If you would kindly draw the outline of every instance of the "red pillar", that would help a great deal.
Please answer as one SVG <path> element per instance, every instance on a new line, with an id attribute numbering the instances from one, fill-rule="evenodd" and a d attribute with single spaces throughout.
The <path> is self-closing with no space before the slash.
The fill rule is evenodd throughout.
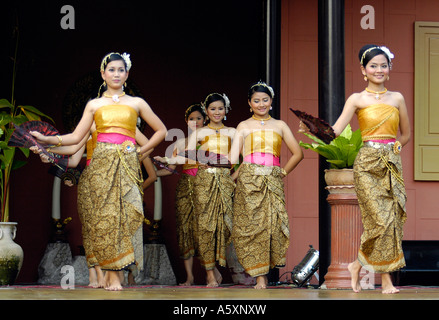
<path id="1" fill-rule="evenodd" d="M 357 259 L 358 252 L 360 244 L 360 238 L 363 230 L 362 226 L 360 208 L 359 210 L 358 201 L 355 193 L 330 193 L 327 200 L 331 207 L 331 262 L 327 273 L 324 278 L 325 279 L 324 286 L 328 289 L 346 289 L 351 288 L 351 278 L 347 267 L 349 263 Z"/>

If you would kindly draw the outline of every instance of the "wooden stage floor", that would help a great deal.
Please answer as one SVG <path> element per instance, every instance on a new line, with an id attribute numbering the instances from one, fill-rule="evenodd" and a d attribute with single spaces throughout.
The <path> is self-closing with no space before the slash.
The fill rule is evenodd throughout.
<path id="1" fill-rule="evenodd" d="M 160 320 L 175 319 L 266 319 L 309 318 L 314 319 L 331 315 L 345 315 L 353 313 L 357 316 L 367 315 L 380 318 L 406 316 L 408 311 L 421 310 L 426 315 L 436 309 L 437 300 L 439 300 L 439 287 L 400 287 L 400 294 L 384 295 L 379 288 L 355 293 L 350 290 L 330 290 L 311 288 L 296 288 L 285 286 L 270 287 L 265 290 L 257 290 L 248 287 L 224 285 L 218 288 L 163 286 L 140 286 L 125 287 L 123 291 L 114 292 L 77 286 L 73 289 L 64 289 L 52 286 L 22 286 L 0 287 L 0 302 L 2 306 L 17 310 L 21 318 L 30 319 L 51 315 L 77 317 L 85 317 L 91 319 L 113 318 L 117 316 L 150 318 L 154 317 Z"/>
<path id="2" fill-rule="evenodd" d="M 185 301 L 208 300 L 212 301 L 255 300 L 439 300 L 439 287 L 398 287 L 401 293 L 389 295 L 382 294 L 380 288 L 369 290 L 364 290 L 359 293 L 355 293 L 351 290 L 330 290 L 314 288 L 300 288 L 288 286 L 282 286 L 270 287 L 264 290 L 256 290 L 250 287 L 227 285 L 223 285 L 217 288 L 209 288 L 198 286 L 189 287 L 167 286 L 135 286 L 125 287 L 123 291 L 113 292 L 102 289 L 95 289 L 82 286 L 77 286 L 72 289 L 63 289 L 59 286 L 19 285 L 14 286 L 0 286 L 0 300 L 178 300 Z"/>

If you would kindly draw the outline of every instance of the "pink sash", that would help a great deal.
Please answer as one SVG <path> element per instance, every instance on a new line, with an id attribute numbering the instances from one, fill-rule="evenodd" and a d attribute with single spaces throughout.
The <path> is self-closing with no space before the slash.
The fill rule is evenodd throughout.
<path id="1" fill-rule="evenodd" d="M 280 162 L 279 157 L 274 156 L 273 154 L 267 153 L 253 153 L 244 157 L 244 162 L 251 163 L 268 166 L 280 166 Z"/>
<path id="2" fill-rule="evenodd" d="M 196 176 L 196 175 L 198 168 L 194 168 L 190 169 L 186 169 L 182 171 L 184 173 L 192 176 Z"/>

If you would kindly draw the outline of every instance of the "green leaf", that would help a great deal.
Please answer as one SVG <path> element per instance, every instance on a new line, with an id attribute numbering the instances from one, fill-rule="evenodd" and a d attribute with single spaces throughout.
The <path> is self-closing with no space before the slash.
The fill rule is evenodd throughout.
<path id="1" fill-rule="evenodd" d="M 8 113 L 0 113 L 0 126 L 4 126 L 8 124 L 12 121 L 12 116 Z"/>
<path id="2" fill-rule="evenodd" d="M 346 162 L 342 160 L 327 160 L 327 162 L 331 163 L 331 168 L 336 169 L 341 169 L 346 168 Z"/>
<path id="3" fill-rule="evenodd" d="M 30 153 L 30 149 L 26 148 L 21 148 L 21 147 L 19 148 L 26 157 L 27 158 L 28 158 Z"/>
<path id="4" fill-rule="evenodd" d="M 6 99 L 0 99 L 0 108 L 7 108 L 14 109 L 14 106 Z"/>
<path id="5" fill-rule="evenodd" d="M 29 120 L 41 120 L 41 117 L 44 117 L 48 119 L 53 123 L 54 123 L 54 120 L 50 117 L 32 106 L 19 106 L 19 107 Z"/>
<path id="6" fill-rule="evenodd" d="M 25 122 L 29 121 L 29 120 L 26 115 L 23 114 L 15 116 L 12 120 L 13 123 L 17 125 L 20 125 Z"/>
<path id="7" fill-rule="evenodd" d="M 303 134 L 305 135 L 309 138 L 316 142 L 317 143 L 322 145 L 326 145 L 326 143 L 317 137 L 313 135 L 306 133 Z"/>
<path id="8" fill-rule="evenodd" d="M 25 164 L 26 166 L 27 161 L 18 160 L 14 160 L 11 167 L 11 170 L 15 170 L 20 168 L 24 166 Z"/>
<path id="9" fill-rule="evenodd" d="M 330 142 L 329 144 L 326 144 L 315 136 L 305 133 L 305 135 L 316 143 L 305 143 L 300 140 L 299 145 L 305 148 L 316 152 L 327 160 L 331 164 L 331 168 L 350 168 L 352 167 L 359 150 L 363 145 L 361 133 L 359 129 L 352 133 L 352 127 L 348 124 L 341 134 Z"/>

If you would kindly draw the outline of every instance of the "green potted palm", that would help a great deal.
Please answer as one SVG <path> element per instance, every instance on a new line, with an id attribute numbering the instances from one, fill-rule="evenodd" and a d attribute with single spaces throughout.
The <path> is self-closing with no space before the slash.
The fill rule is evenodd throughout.
<path id="1" fill-rule="evenodd" d="M 10 222 L 10 189 L 11 173 L 15 170 L 23 166 L 26 162 L 15 158 L 17 148 L 8 146 L 9 140 L 14 130 L 14 124 L 19 125 L 27 121 L 34 120 L 41 120 L 42 116 L 53 122 L 51 118 L 34 107 L 16 104 L 15 95 L 15 88 L 18 40 L 18 28 L 15 29 L 16 41 L 16 47 L 13 59 L 12 89 L 11 100 L 4 99 L 0 99 L 0 197 L 0 204 L 1 208 L 0 215 L 0 285 L 8 285 L 13 284 L 17 276 L 21 267 L 23 259 L 23 251 L 21 247 L 13 241 L 15 237 L 17 222 Z M 29 149 L 23 148 L 18 148 L 27 158 L 29 155 Z"/>
<path id="2" fill-rule="evenodd" d="M 348 125 L 339 136 L 334 139 L 328 144 L 313 135 L 307 133 L 303 133 L 308 137 L 315 142 L 311 143 L 307 143 L 300 141 L 300 145 L 305 148 L 313 151 L 325 158 L 328 163 L 330 163 L 330 169 L 325 171 L 325 179 L 327 183 L 327 189 L 332 193 L 341 193 L 346 192 L 350 193 L 354 192 L 353 181 L 353 165 L 358 152 L 363 144 L 360 129 L 353 132 L 351 127 L 348 123 Z"/>

